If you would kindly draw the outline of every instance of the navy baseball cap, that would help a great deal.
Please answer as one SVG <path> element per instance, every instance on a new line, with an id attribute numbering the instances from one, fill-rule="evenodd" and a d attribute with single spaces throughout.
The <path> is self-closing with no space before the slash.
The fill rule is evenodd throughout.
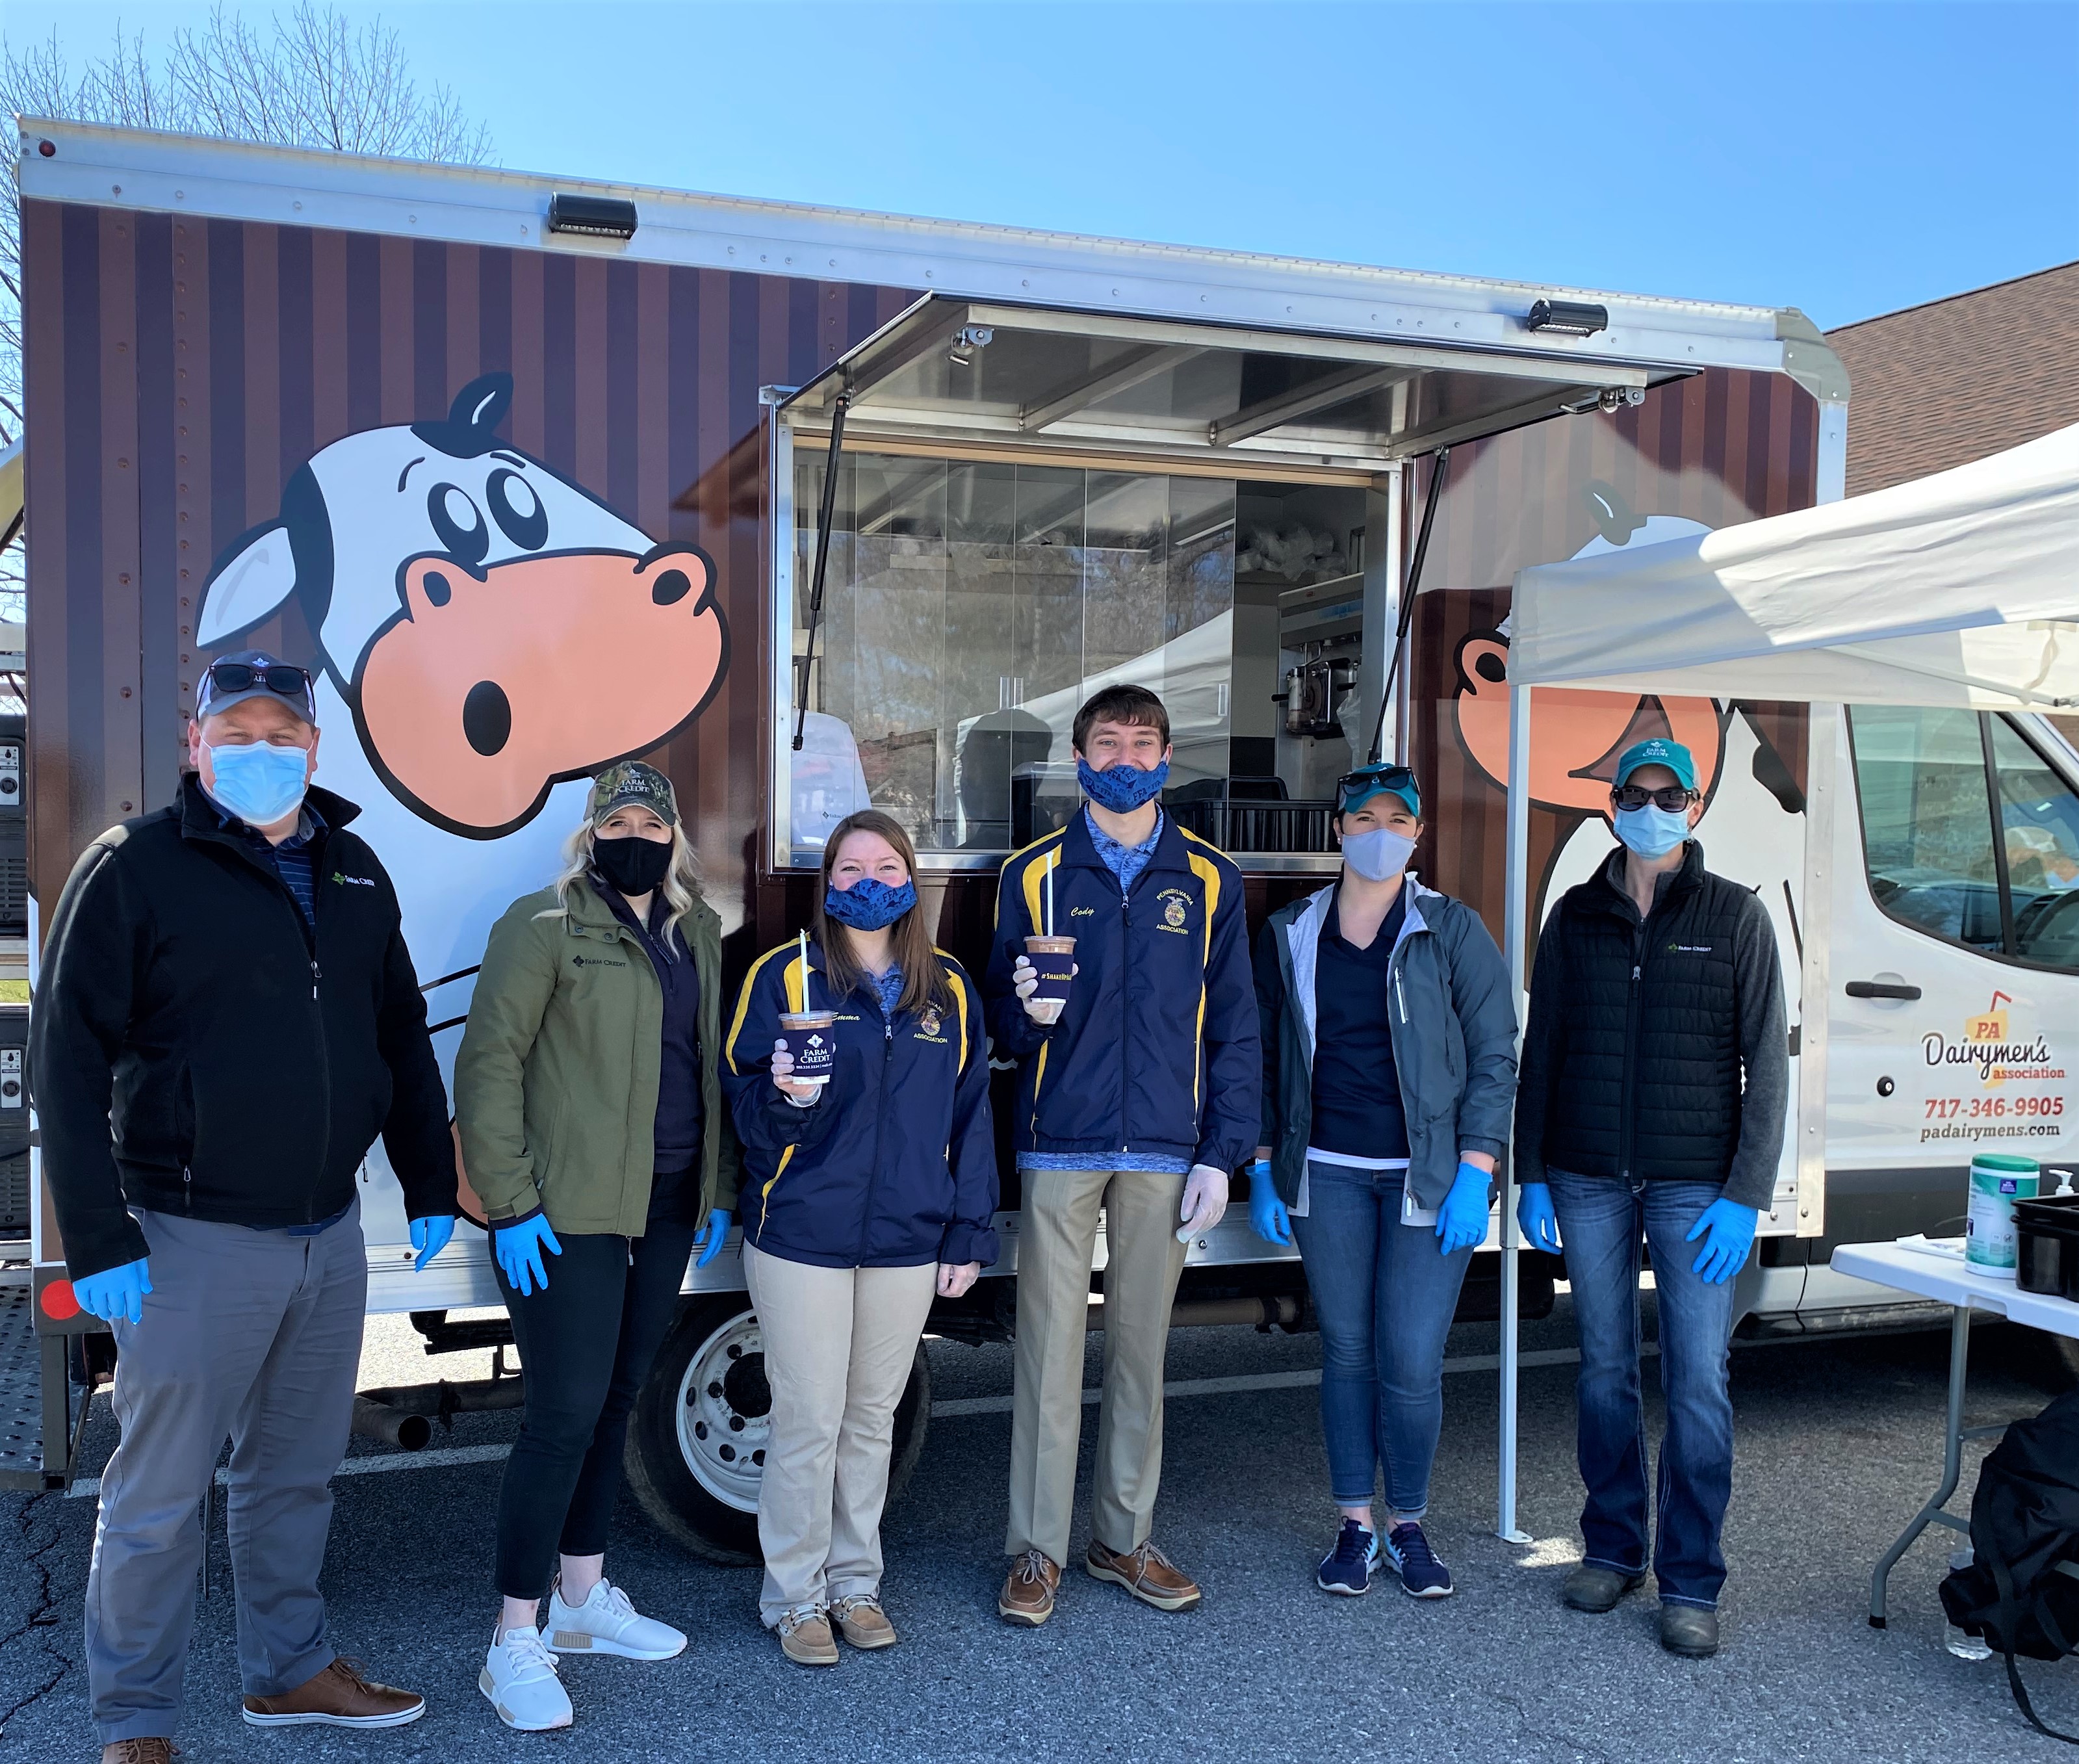
<path id="1" fill-rule="evenodd" d="M 312 677 L 307 670 L 259 650 L 245 650 L 215 659 L 205 668 L 196 706 L 196 719 L 223 712 L 236 705 L 257 698 L 272 698 L 314 727 L 316 722 Z"/>
<path id="2" fill-rule="evenodd" d="M 1659 765 L 1671 769 L 1683 788 L 1692 790 L 1696 788 L 1695 768 L 1692 756 L 1686 745 L 1670 740 L 1654 738 L 1638 742 L 1625 750 L 1618 760 L 1614 783 L 1618 788 L 1624 786 L 1635 771 L 1647 765 Z"/>

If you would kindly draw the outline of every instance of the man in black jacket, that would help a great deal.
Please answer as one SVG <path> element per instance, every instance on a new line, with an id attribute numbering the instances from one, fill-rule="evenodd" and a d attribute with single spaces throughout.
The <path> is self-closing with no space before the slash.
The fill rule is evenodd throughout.
<path id="1" fill-rule="evenodd" d="M 1548 920 L 1537 945 L 1516 1111 L 1521 1221 L 1533 1246 L 1565 1251 L 1580 1340 L 1578 1457 L 1586 1490 L 1583 1563 L 1569 1576 L 1563 1597 L 1573 1609 L 1606 1612 L 1642 1582 L 1646 1565 L 1647 1490 L 1638 1349 L 1638 1284 L 1642 1236 L 1655 1272 L 1662 1381 L 1667 1403 L 1653 1555 L 1664 1647 L 1685 1657 L 1708 1657 L 1717 1647 L 1717 1598 L 1726 1573 L 1718 1540 L 1730 1490 L 1733 1440 L 1727 1362 L 1734 1277 L 1748 1257 L 1761 1209 L 1769 1205 L 1783 1141 L 1788 1087 L 1787 1017 L 1777 946 L 1767 911 L 1751 892 L 1705 870 L 1701 845 L 1688 836 L 1704 811 L 1688 748 L 1658 739 L 1634 744 L 1620 758 L 1612 796 L 1614 828 L 1623 844 L 1596 878 L 1567 892 Z"/>
<path id="2" fill-rule="evenodd" d="M 398 1726 L 424 1713 L 420 1697 L 367 1681 L 330 1649 L 318 1584 L 332 1506 L 328 1480 L 346 1445 L 366 1297 L 356 1171 L 379 1133 L 404 1189 L 421 1268 L 450 1237 L 458 1189 L 446 1104 L 391 884 L 370 848 L 346 829 L 355 807 L 308 783 L 319 745 L 311 682 L 305 671 L 253 651 L 215 662 L 204 675 L 179 802 L 102 833 L 80 857 L 53 914 L 32 1025 L 30 1071 L 48 1180 L 76 1296 L 112 1326 L 120 1350 L 113 1399 L 123 1437 L 107 1469 L 86 1603 L 86 1661 L 103 1764 L 159 1764 L 170 1754 L 203 1548 L 198 1512 L 225 1437 L 232 1439 L 227 1506 L 246 1720 L 254 1725 Z"/>

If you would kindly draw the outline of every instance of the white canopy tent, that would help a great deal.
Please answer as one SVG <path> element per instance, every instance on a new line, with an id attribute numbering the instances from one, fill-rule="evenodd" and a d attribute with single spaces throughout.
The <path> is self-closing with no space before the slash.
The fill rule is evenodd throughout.
<path id="1" fill-rule="evenodd" d="M 1508 667 L 1511 705 L 1507 879 L 1507 956 L 1521 1002 L 1529 939 L 1528 863 L 1532 686 L 1745 698 L 2020 711 L 2079 708 L 2079 425 L 1983 460 L 1868 495 L 1630 551 L 1621 550 L 1521 571 L 1514 580 Z M 1512 1177 L 1504 1184 L 1500 1533 L 1521 1540 L 1516 1523 L 1518 1230 Z M 1799 1154 L 1823 1169 L 1824 1069 L 1807 1046 L 1797 1125 Z M 1807 947 L 1824 943 L 1817 926 L 1808 928 Z"/>

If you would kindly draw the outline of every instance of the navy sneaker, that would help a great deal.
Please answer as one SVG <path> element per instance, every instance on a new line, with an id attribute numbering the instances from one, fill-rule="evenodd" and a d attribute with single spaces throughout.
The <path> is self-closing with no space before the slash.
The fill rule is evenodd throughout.
<path id="1" fill-rule="evenodd" d="M 1322 1562 L 1317 1573 L 1317 1586 L 1328 1593 L 1344 1596 L 1362 1596 L 1369 1591 L 1373 1572 L 1379 1561 L 1380 1548 L 1377 1536 L 1353 1519 L 1344 1519 L 1332 1552 Z"/>
<path id="2" fill-rule="evenodd" d="M 1445 1597 L 1456 1590 L 1448 1568 L 1435 1556 L 1420 1524 L 1411 1521 L 1394 1526 L 1383 1548 L 1386 1556 L 1399 1573 L 1403 1590 L 1411 1596 L 1424 1598 Z"/>

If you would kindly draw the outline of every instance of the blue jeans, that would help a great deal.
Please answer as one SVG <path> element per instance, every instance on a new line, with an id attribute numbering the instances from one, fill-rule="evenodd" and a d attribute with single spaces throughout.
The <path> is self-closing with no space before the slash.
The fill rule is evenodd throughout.
<path id="1" fill-rule="evenodd" d="M 1578 1461 L 1587 1496 L 1581 1521 L 1586 1562 L 1629 1575 L 1644 1573 L 1647 1540 L 1646 1451 L 1641 1393 L 1638 1284 L 1641 1240 L 1649 1247 L 1656 1280 L 1661 1384 L 1667 1402 L 1667 1427 L 1659 1458 L 1652 1566 L 1663 1601 L 1714 1609 L 1726 1574 L 1719 1537 L 1731 1490 L 1733 1416 L 1728 1384 L 1728 1351 L 1734 1314 L 1734 1283 L 1709 1285 L 1692 1270 L 1701 1244 L 1684 1242 L 1686 1234 L 1722 1190 L 1716 1183 L 1593 1178 L 1551 1169 L 1547 1173 L 1572 1291 L 1582 1355 L 1578 1382 Z"/>
<path id="2" fill-rule="evenodd" d="M 1317 1313 L 1324 1351 L 1320 1408 L 1334 1501 L 1341 1506 L 1369 1505 L 1379 1464 L 1384 1465 L 1387 1502 L 1400 1519 L 1419 1519 L 1425 1511 L 1442 1413 L 1441 1366 L 1445 1341 L 1473 1251 L 1444 1255 L 1433 1226 L 1403 1225 L 1400 1220 L 1405 1171 L 1365 1170 L 1309 1160 L 1309 1214 L 1291 1219 Z"/>

